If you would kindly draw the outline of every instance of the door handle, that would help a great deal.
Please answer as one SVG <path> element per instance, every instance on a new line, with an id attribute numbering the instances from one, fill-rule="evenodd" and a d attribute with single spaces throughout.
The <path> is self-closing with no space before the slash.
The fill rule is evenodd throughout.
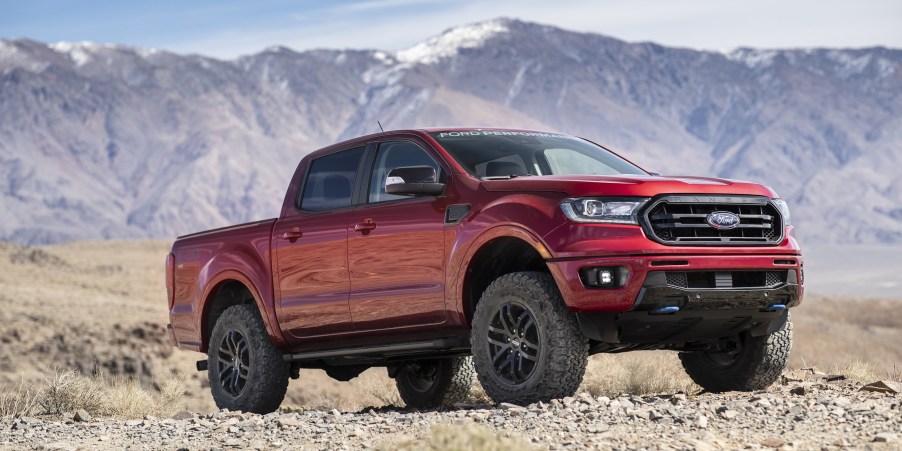
<path id="1" fill-rule="evenodd" d="M 294 242 L 303 235 L 299 227 L 295 227 L 290 230 L 284 233 L 281 238 L 288 240 L 291 242 Z"/>
<path id="2" fill-rule="evenodd" d="M 376 228 L 376 223 L 372 219 L 368 219 L 363 222 L 355 225 L 354 228 L 355 231 L 360 232 L 365 235 Z"/>

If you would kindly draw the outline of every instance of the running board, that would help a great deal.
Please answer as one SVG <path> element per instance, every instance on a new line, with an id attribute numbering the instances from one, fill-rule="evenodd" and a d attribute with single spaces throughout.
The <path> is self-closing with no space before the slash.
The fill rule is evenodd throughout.
<path id="1" fill-rule="evenodd" d="M 402 355 L 418 351 L 435 350 L 450 350 L 459 348 L 465 349 L 467 345 L 464 340 L 453 338 L 447 338 L 428 341 L 424 341 L 387 345 L 338 349 L 290 354 L 284 356 L 285 361 L 292 362 L 314 360 L 328 358 L 333 358 L 350 357 L 371 355 L 384 356 L 389 356 Z"/>

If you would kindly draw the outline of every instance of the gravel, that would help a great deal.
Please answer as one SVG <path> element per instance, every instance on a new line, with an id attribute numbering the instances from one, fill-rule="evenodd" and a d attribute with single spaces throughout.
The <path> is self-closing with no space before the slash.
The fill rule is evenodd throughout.
<path id="1" fill-rule="evenodd" d="M 174 417 L 121 420 L 94 418 L 76 413 L 65 418 L 21 418 L 0 420 L 0 449 L 30 449 L 63 450 L 124 448 L 135 449 L 353 449 L 379 447 L 391 448 L 416 439 L 428 444 L 434 425 L 474 425 L 533 444 L 538 449 L 602 448 L 607 449 L 816 449 L 842 447 L 885 449 L 902 449 L 902 394 L 861 390 L 861 384 L 845 380 L 829 382 L 824 377 L 819 381 L 787 381 L 762 392 L 686 395 L 595 397 L 585 394 L 524 407 L 503 403 L 497 406 L 478 404 L 459 404 L 453 408 L 423 411 L 394 408 L 371 408 L 358 412 L 320 411 L 284 412 L 262 415 L 223 411 L 205 415 L 179 411 Z"/>

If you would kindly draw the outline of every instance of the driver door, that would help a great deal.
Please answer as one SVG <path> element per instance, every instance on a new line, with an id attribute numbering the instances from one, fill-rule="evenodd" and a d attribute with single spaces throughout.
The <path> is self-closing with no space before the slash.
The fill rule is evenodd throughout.
<path id="1" fill-rule="evenodd" d="M 375 154 L 364 203 L 354 210 L 348 225 L 348 252 L 350 275 L 350 311 L 356 332 L 437 324 L 445 322 L 446 312 L 444 293 L 445 251 L 444 244 L 444 197 L 426 196 L 417 197 L 393 195 L 385 192 L 385 183 L 388 174 L 393 168 L 411 166 L 431 166 L 440 174 L 445 171 L 423 147 L 411 141 L 380 142 Z"/>

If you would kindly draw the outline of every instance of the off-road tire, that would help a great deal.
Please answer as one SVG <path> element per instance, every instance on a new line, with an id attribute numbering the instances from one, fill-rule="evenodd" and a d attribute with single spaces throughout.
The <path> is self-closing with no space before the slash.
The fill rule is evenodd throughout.
<path id="1" fill-rule="evenodd" d="M 419 361 L 401 368 L 395 378 L 397 388 L 400 395 L 407 407 L 428 409 L 443 406 L 451 406 L 456 403 L 463 402 L 468 398 L 472 385 L 475 373 L 471 357 L 460 356 L 456 357 L 433 359 Z M 421 378 L 417 371 L 422 371 L 424 366 L 428 366 L 427 370 L 433 371 L 430 379 Z"/>
<path id="2" fill-rule="evenodd" d="M 535 272 L 518 272 L 501 276 L 491 283 L 482 295 L 476 307 L 472 322 L 471 339 L 472 353 L 478 379 L 488 396 L 496 402 L 508 402 L 522 405 L 573 395 L 582 382 L 588 359 L 588 339 L 582 334 L 576 317 L 566 306 L 550 274 Z M 507 380 L 503 370 L 496 368 L 497 359 L 493 359 L 492 350 L 504 350 L 498 344 L 489 342 L 489 326 L 502 317 L 504 305 L 514 306 L 521 312 L 528 311 L 534 321 L 535 334 L 537 354 L 533 360 L 531 372 L 519 382 Z M 493 338 L 498 336 L 497 327 L 493 326 Z M 511 362 L 511 372 L 514 366 Z"/>
<path id="3" fill-rule="evenodd" d="M 777 381 L 785 367 L 788 360 L 792 342 L 792 324 L 789 317 L 779 331 L 772 334 L 755 337 L 746 332 L 739 337 L 742 348 L 732 363 L 716 362 L 716 357 L 706 352 L 685 352 L 678 354 L 686 372 L 694 382 L 708 392 L 746 391 L 763 390 Z"/>
<path id="4" fill-rule="evenodd" d="M 256 306 L 252 305 L 238 305 L 227 308 L 218 319 L 210 336 L 208 355 L 208 376 L 214 401 L 219 408 L 264 414 L 276 411 L 283 400 L 287 389 L 289 377 L 289 366 L 283 359 L 283 353 L 274 346 L 267 332 Z M 225 336 L 233 330 L 245 338 L 247 365 L 241 365 L 246 371 L 246 378 L 242 388 L 237 394 L 230 393 L 228 388 L 224 387 L 220 378 L 220 350 Z"/>

